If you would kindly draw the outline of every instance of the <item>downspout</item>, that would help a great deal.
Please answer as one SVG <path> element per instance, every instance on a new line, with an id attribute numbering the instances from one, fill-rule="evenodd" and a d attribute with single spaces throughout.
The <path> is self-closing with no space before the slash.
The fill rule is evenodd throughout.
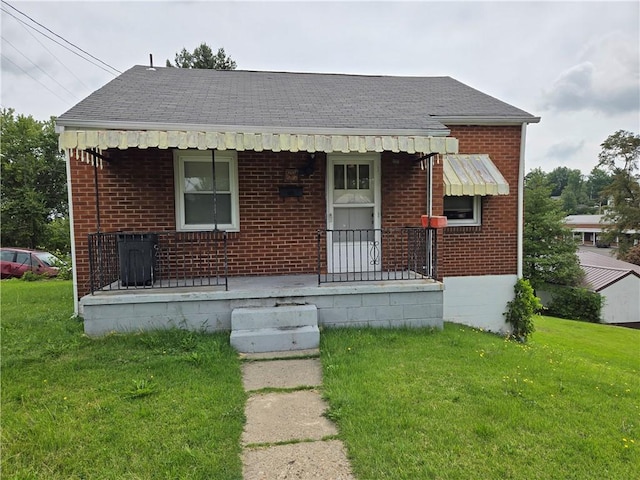
<path id="1" fill-rule="evenodd" d="M 217 198 L 216 179 L 215 156 L 215 149 L 211 149 L 212 161 L 212 190 L 213 196 L 212 202 L 213 212 L 214 228 L 214 232 L 218 232 L 217 211 Z"/>
<path id="2" fill-rule="evenodd" d="M 522 122 L 521 131 L 520 156 L 519 167 L 518 190 L 518 210 L 517 215 L 518 219 L 517 228 L 517 276 L 519 279 L 523 277 L 523 243 L 524 221 L 524 181 L 525 153 L 526 131 L 527 123 Z"/>
<path id="3" fill-rule="evenodd" d="M 70 230 L 71 256 L 72 260 L 73 297 L 74 305 L 74 316 L 80 315 L 79 309 L 78 290 L 76 255 L 76 246 L 74 230 L 75 230 L 74 224 L 72 188 L 70 161 L 70 150 L 65 149 L 65 162 L 67 182 L 68 211 Z"/>

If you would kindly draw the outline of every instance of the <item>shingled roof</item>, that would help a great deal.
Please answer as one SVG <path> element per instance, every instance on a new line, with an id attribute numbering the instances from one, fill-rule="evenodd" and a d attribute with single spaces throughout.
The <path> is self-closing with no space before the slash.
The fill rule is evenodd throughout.
<path id="1" fill-rule="evenodd" d="M 363 135 L 369 134 L 424 135 L 443 136 L 449 134 L 446 124 L 467 121 L 471 123 L 536 123 L 539 118 L 448 77 L 405 77 L 247 71 L 226 71 L 134 66 L 57 118 L 57 125 L 74 129 L 109 129 L 130 130 L 159 129 L 171 130 L 285 132 L 289 133 Z"/>

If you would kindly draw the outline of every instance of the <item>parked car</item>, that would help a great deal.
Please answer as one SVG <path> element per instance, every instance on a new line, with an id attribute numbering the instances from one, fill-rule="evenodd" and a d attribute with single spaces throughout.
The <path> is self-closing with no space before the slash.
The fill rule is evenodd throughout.
<path id="1" fill-rule="evenodd" d="M 19 278 L 23 276 L 25 272 L 30 271 L 39 275 L 56 276 L 60 269 L 55 265 L 60 265 L 61 261 L 54 255 L 48 252 L 42 251 L 18 248 L 0 248 L 0 264 L 1 278 Z"/>

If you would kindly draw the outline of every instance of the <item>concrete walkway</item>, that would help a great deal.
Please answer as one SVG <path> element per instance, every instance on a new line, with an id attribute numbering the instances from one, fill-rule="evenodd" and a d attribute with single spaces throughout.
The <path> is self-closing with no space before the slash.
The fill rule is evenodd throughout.
<path id="1" fill-rule="evenodd" d="M 278 480 L 283 479 L 308 480 L 354 480 L 343 443 L 335 438 L 338 432 L 334 424 L 323 416 L 326 407 L 319 390 L 322 384 L 322 373 L 318 350 L 311 351 L 283 352 L 242 355 L 246 361 L 243 365 L 243 385 L 249 396 L 245 410 L 246 422 L 242 437 L 243 449 L 243 479 L 248 480 Z M 300 355 L 312 357 L 300 359 Z M 264 389 L 284 389 L 271 391 Z M 292 355 L 299 358 L 286 358 Z"/>

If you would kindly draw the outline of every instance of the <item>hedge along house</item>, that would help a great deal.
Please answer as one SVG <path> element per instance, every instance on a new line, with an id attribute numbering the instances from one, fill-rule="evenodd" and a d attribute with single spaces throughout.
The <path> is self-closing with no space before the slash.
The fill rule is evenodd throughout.
<path id="1" fill-rule="evenodd" d="M 301 326 L 299 319 L 314 317 L 316 325 L 441 325 L 444 319 L 499 331 L 506 329 L 502 315 L 522 266 L 522 211 L 525 126 L 540 119 L 448 77 L 404 77 L 149 68 L 136 65 L 57 118 L 60 146 L 67 158 L 72 226 L 76 311 L 84 317 L 86 333 L 96 335 L 111 331 L 169 327 L 242 330 Z M 447 228 L 422 228 L 422 215 L 447 216 Z"/>

